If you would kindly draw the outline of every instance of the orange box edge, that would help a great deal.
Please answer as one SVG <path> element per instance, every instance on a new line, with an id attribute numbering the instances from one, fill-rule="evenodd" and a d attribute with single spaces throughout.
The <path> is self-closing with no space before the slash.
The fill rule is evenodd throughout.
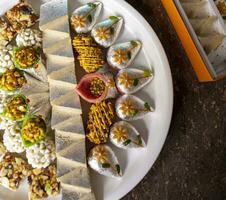
<path id="1" fill-rule="evenodd" d="M 203 60 L 188 30 L 173 0 L 162 0 L 162 3 L 179 37 L 187 55 L 194 69 L 199 81 L 202 82 L 214 81 L 206 66 L 206 65 Z"/>

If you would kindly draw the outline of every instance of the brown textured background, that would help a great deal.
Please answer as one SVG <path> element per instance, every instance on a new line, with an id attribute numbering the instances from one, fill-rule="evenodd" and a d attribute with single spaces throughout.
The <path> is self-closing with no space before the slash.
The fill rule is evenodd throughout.
<path id="1" fill-rule="evenodd" d="M 218 200 L 226 200 L 226 79 L 217 82 L 201 84 L 197 80 L 191 65 L 170 22 L 166 13 L 159 0 L 126 0 L 143 15 L 153 28 L 161 41 L 168 57 L 172 72 L 174 87 L 175 98 L 174 103 L 174 109 L 171 127 L 164 147 L 159 157 L 153 167 L 141 182 L 129 193 L 121 200 Z"/>

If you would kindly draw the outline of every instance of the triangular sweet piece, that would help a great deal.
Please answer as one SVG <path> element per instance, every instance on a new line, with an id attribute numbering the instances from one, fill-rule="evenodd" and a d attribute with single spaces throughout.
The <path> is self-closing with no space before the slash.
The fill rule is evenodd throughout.
<path id="1" fill-rule="evenodd" d="M 83 126 L 81 126 L 77 129 L 79 130 L 75 132 L 69 132 L 63 131 L 56 129 L 55 131 L 55 135 L 60 138 L 64 138 L 65 136 L 65 139 L 69 138 L 73 138 L 74 140 L 83 139 L 85 138 L 84 129 L 83 131 Z"/>
<path id="2" fill-rule="evenodd" d="M 83 139 L 75 141 L 72 145 L 71 145 L 57 153 L 59 155 L 70 160 L 83 163 L 86 163 L 86 155 L 85 144 L 85 140 Z"/>
<path id="3" fill-rule="evenodd" d="M 78 111 L 76 110 L 81 110 L 81 106 L 79 97 L 76 93 L 72 92 L 70 92 L 58 98 L 51 101 L 51 103 L 53 106 L 57 106 L 64 107 L 66 109 L 76 109 L 75 113 L 76 112 Z"/>
<path id="4" fill-rule="evenodd" d="M 36 93 L 48 92 L 49 90 L 49 88 L 48 83 L 40 81 L 34 78 L 28 74 L 26 73 L 24 73 L 25 79 L 26 77 L 27 82 L 21 89 L 21 93 L 25 94 L 26 95 Z"/>
<path id="5" fill-rule="evenodd" d="M 57 124 L 58 124 L 62 122 L 75 116 L 74 113 L 68 112 L 64 112 L 61 110 L 63 109 L 55 106 L 53 106 L 52 108 L 52 112 L 51 123 L 53 129 Z M 81 117 L 79 116 L 80 118 L 77 120 L 81 122 Z M 76 117 L 78 117 L 77 115 Z"/>
<path id="6" fill-rule="evenodd" d="M 221 44 L 225 37 L 225 35 L 220 34 L 216 34 L 216 35 L 204 37 L 198 37 L 199 40 L 207 54 L 208 54 L 213 51 Z"/>
<path id="7" fill-rule="evenodd" d="M 73 162 L 69 163 L 65 163 L 64 160 L 60 159 L 61 158 L 60 156 L 57 160 L 57 177 L 61 177 L 69 173 L 74 170 L 77 170 L 75 169 L 79 167 L 78 166 L 77 164 Z"/>
<path id="8" fill-rule="evenodd" d="M 62 155 L 57 155 L 57 160 L 61 160 L 59 161 L 66 163 L 64 164 L 70 166 L 71 165 L 79 167 L 87 167 L 87 164 L 85 163 L 74 161 L 61 156 Z"/>
<path id="9" fill-rule="evenodd" d="M 49 28 L 44 31 L 48 32 L 53 35 L 60 35 L 66 37 L 70 37 L 70 31 L 69 27 L 70 27 L 68 19 L 68 17 L 63 17 L 59 19 L 57 23 L 49 25 L 48 27 Z"/>
<path id="10" fill-rule="evenodd" d="M 50 99 L 51 101 L 60 97 L 63 95 L 67 94 L 69 92 L 75 92 L 74 87 L 75 89 L 75 85 L 70 83 L 66 83 L 66 82 L 63 84 L 53 80 L 49 83 L 50 89 Z"/>
<path id="11" fill-rule="evenodd" d="M 83 125 L 79 115 L 76 115 L 76 113 L 73 113 L 73 114 L 75 117 L 70 118 L 57 124 L 52 127 L 55 129 L 56 129 L 66 132 L 70 132 L 81 133 L 82 135 L 82 131 L 84 133 Z M 64 109 L 65 108 L 61 109 L 64 110 Z"/>
<path id="12" fill-rule="evenodd" d="M 72 59 L 74 60 L 74 56 L 71 44 L 71 39 L 69 38 L 70 39 L 65 39 L 64 42 L 57 43 L 56 45 L 52 46 L 52 48 L 51 48 L 45 53 L 57 56 L 64 57 L 61 59 L 67 59 L 65 58 Z"/>
<path id="13" fill-rule="evenodd" d="M 193 18 L 195 19 L 190 19 L 190 22 L 196 33 L 198 35 L 210 34 L 212 32 L 206 32 L 206 30 L 210 28 L 207 27 L 213 27 L 213 24 L 216 22 L 218 18 L 215 16 L 210 16 L 208 17 L 199 19 Z"/>
<path id="14" fill-rule="evenodd" d="M 51 79 L 63 82 L 64 84 L 64 82 L 68 82 L 73 84 L 77 83 L 76 82 L 75 72 L 74 65 L 71 65 L 60 69 L 56 71 L 54 71 L 50 74 L 48 76 L 50 82 L 51 80 Z"/>
<path id="15" fill-rule="evenodd" d="M 93 193 L 91 192 L 87 192 L 89 193 L 82 192 L 77 190 L 72 187 L 68 187 L 67 185 L 63 184 L 62 187 L 62 199 L 65 200 L 95 200 L 95 197 Z"/>
<path id="16" fill-rule="evenodd" d="M 29 101 L 29 106 L 31 110 L 32 108 L 32 110 L 37 108 L 38 107 L 42 106 L 44 104 L 49 102 L 49 94 L 48 92 L 45 92 L 41 93 L 37 93 L 31 94 L 26 96 Z"/>
<path id="17" fill-rule="evenodd" d="M 43 30 L 49 29 L 47 28 L 53 24 L 54 24 L 58 23 L 59 19 L 66 18 L 68 18 L 68 13 L 67 0 L 52 0 L 40 6 L 40 19 L 39 24 L 40 30 L 45 31 Z"/>
<path id="18" fill-rule="evenodd" d="M 48 49 L 52 47 L 52 46 L 57 44 L 58 43 L 62 41 L 64 41 L 64 39 L 69 38 L 69 35 L 66 35 L 58 33 L 59 32 L 53 33 L 48 31 L 44 31 L 46 32 L 43 32 L 43 40 L 42 44 L 43 50 L 44 52 L 48 51 Z"/>
<path id="19" fill-rule="evenodd" d="M 72 61 L 70 61 L 62 59 L 56 61 L 51 55 L 47 55 L 47 59 L 46 63 L 48 75 L 52 72 L 55 71 L 57 71 L 65 67 L 69 66 L 73 67 L 72 66 L 74 67 L 75 63 L 74 65 L 74 60 Z"/>
<path id="20" fill-rule="evenodd" d="M 75 133 L 67 134 L 66 135 L 62 134 L 62 132 L 58 130 L 56 130 L 55 133 L 55 140 L 56 148 L 56 152 L 59 153 L 63 150 L 74 144 L 79 140 L 84 140 L 84 136 L 84 135 L 79 134 Z M 77 138 L 76 136 L 77 134 Z M 81 137 L 82 135 L 83 137 Z"/>
<path id="21" fill-rule="evenodd" d="M 66 66 L 66 63 L 74 62 L 74 57 L 64 57 L 57 55 L 50 54 L 46 54 L 46 58 L 49 59 L 54 60 L 55 63 L 59 63 L 57 62 L 61 63 L 63 60 L 65 63 Z"/>
<path id="22" fill-rule="evenodd" d="M 88 192 L 91 192 L 90 180 L 87 168 L 85 167 L 77 167 L 77 168 L 65 175 L 58 178 L 58 181 L 59 179 L 61 183 L 67 184 L 75 187 L 76 188 L 82 188 Z"/>

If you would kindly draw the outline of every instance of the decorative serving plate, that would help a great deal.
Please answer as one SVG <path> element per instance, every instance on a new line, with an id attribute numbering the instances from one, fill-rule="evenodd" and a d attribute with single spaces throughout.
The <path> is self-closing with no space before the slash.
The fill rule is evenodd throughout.
<path id="1" fill-rule="evenodd" d="M 136 93 L 136 96 L 151 103 L 155 111 L 147 115 L 142 119 L 131 122 L 142 136 L 146 145 L 144 148 L 138 150 L 134 149 L 127 150 L 121 149 L 109 143 L 118 158 L 123 174 L 122 178 L 116 179 L 103 176 L 96 173 L 90 169 L 92 186 L 97 200 L 113 200 L 120 199 L 137 185 L 147 173 L 153 165 L 159 154 L 165 141 L 169 127 L 171 119 L 173 104 L 173 91 L 171 74 L 168 62 L 164 51 L 158 38 L 150 26 L 140 14 L 126 2 L 122 0 L 98 0 L 104 4 L 98 22 L 110 16 L 116 15 L 124 17 L 124 25 L 118 38 L 117 43 L 132 40 L 140 40 L 144 46 L 131 66 L 142 67 L 144 66 L 152 70 L 154 77 L 151 83 Z M 28 199 L 27 184 L 25 180 L 16 193 L 0 187 L 0 200 L 24 200 Z M 78 7 L 84 4 L 93 1 L 89 0 L 68 0 L 69 6 L 69 16 Z M 2 0 L 0 3 L 0 14 L 2 14 L 12 5 L 18 1 L 12 0 Z M 29 2 L 38 13 L 40 9 L 40 1 L 30 0 Z M 61 199 L 60 195 L 60 196 L 48 198 L 52 200 L 57 199 Z"/>

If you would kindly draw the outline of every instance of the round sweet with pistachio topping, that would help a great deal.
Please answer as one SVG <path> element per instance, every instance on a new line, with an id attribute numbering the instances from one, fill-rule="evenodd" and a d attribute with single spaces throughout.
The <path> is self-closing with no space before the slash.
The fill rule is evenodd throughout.
<path id="1" fill-rule="evenodd" d="M 37 65 L 40 60 L 40 53 L 38 49 L 37 48 L 29 47 L 14 47 L 13 52 L 13 58 L 15 65 L 15 67 L 22 70 L 27 69 L 34 68 L 32 67 L 37 67 Z"/>
<path id="2" fill-rule="evenodd" d="M 4 105 L 2 116 L 8 119 L 8 120 L 15 121 L 22 121 L 28 113 L 29 108 L 28 107 L 28 100 L 24 95 L 20 94 L 16 94 L 7 99 Z"/>
<path id="3" fill-rule="evenodd" d="M 25 77 L 23 73 L 23 72 L 19 71 L 21 70 L 15 69 L 11 69 L 13 70 L 8 70 L 2 74 L 0 76 L 0 89 L 6 92 L 14 92 L 19 89 L 23 87 L 23 85 L 27 82 Z"/>
<path id="4" fill-rule="evenodd" d="M 21 132 L 22 139 L 25 146 L 28 147 L 33 145 L 41 141 L 46 138 L 46 133 L 47 129 L 45 121 L 39 116 L 33 115 L 34 116 L 27 117 L 23 122 Z"/>
<path id="5" fill-rule="evenodd" d="M 78 8 L 72 13 L 71 20 L 71 25 L 76 32 L 79 33 L 86 33 L 90 31 L 96 22 L 99 16 L 100 12 L 102 8 L 102 3 L 100 2 L 96 2 L 92 3 L 89 3 Z"/>
<path id="6" fill-rule="evenodd" d="M 121 30 L 123 23 L 123 18 L 118 16 L 111 16 L 109 17 L 103 21 L 95 25 L 91 33 L 92 36 L 98 44 L 106 48 L 112 45 L 117 39 Z"/>
<path id="7" fill-rule="evenodd" d="M 140 50 L 142 46 L 141 42 L 136 40 L 132 40 L 132 41 L 116 44 L 110 47 L 107 54 L 107 58 L 108 64 L 114 68 L 119 69 L 123 69 L 129 66 L 133 61 Z"/>

